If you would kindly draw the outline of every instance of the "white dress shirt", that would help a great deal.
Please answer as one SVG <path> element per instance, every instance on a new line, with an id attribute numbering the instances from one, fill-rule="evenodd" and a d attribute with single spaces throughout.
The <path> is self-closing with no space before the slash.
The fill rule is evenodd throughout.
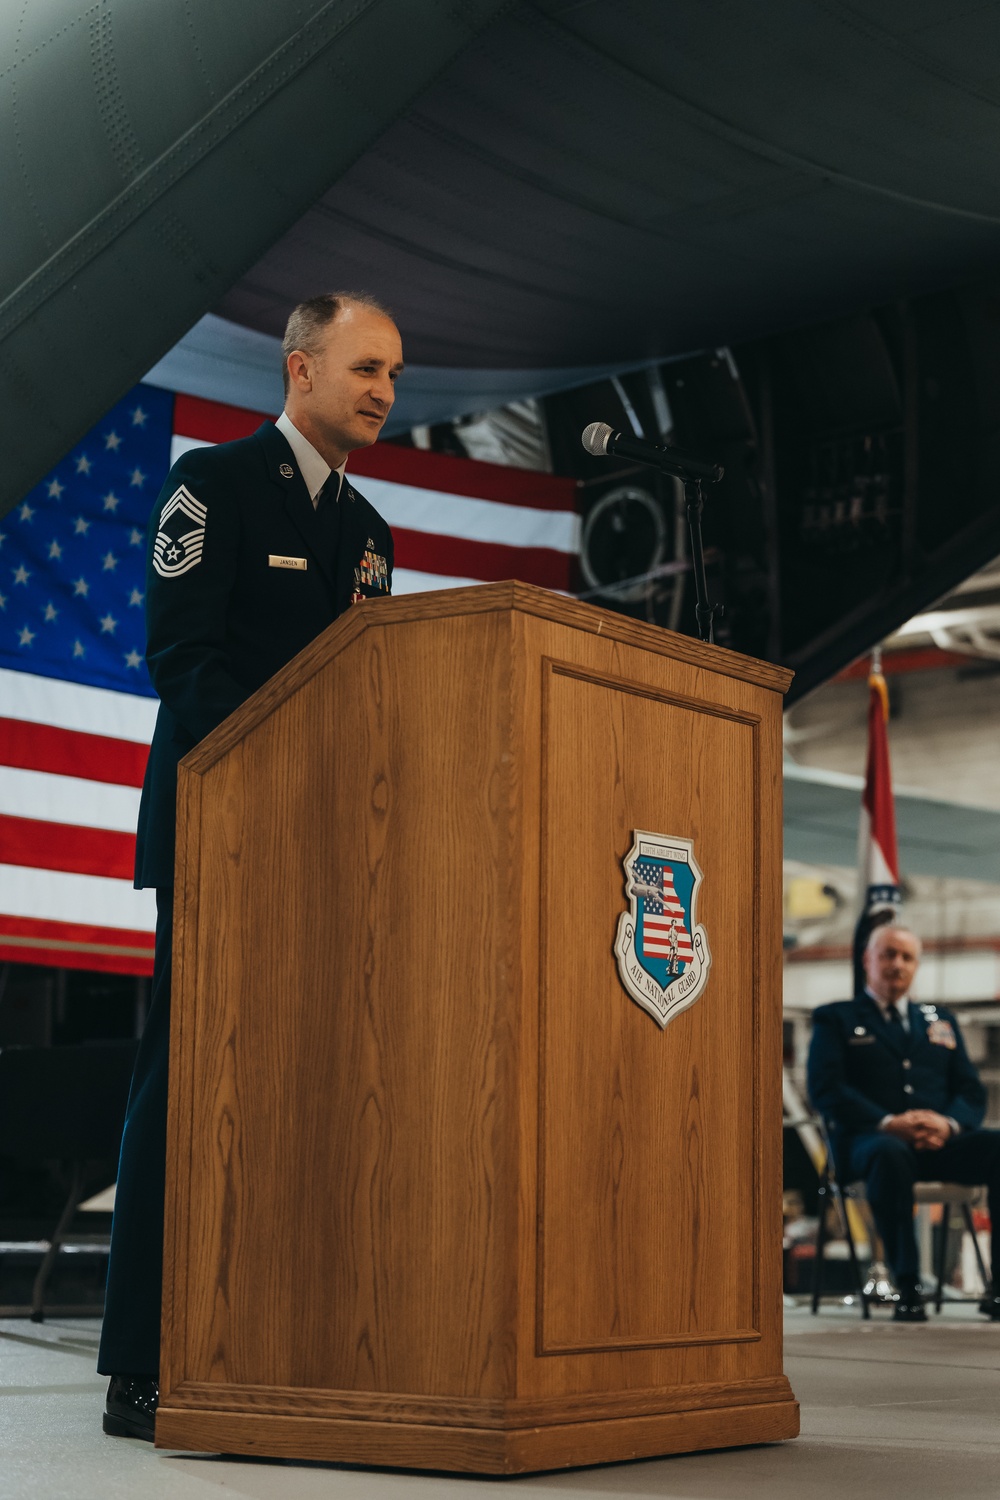
<path id="1" fill-rule="evenodd" d="M 308 489 L 314 508 L 318 505 L 318 496 L 332 471 L 330 466 L 318 451 L 297 428 L 284 410 L 274 423 L 288 441 Z M 346 460 L 336 471 L 339 477 L 335 499 L 338 499 L 346 465 Z"/>
<path id="2" fill-rule="evenodd" d="M 895 1008 L 899 1015 L 904 1031 L 909 1033 L 910 1025 L 908 1013 L 909 1005 L 909 996 L 905 996 L 894 1002 Z M 879 1008 L 885 1021 L 889 1021 L 889 1011 L 891 1002 L 884 1001 L 874 994 L 867 986 L 865 992 L 869 998 L 873 1000 Z"/>

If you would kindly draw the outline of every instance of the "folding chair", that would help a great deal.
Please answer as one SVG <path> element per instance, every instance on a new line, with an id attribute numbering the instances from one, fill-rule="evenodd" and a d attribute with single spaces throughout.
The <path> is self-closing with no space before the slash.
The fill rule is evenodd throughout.
<path id="1" fill-rule="evenodd" d="M 837 1179 L 827 1131 L 822 1121 L 815 1121 L 826 1146 L 826 1164 L 820 1178 L 820 1221 L 817 1239 L 811 1312 L 816 1315 L 823 1292 L 825 1248 L 829 1238 L 826 1221 L 826 1204 L 831 1201 L 836 1203 L 858 1289 L 863 1319 L 870 1319 L 870 1303 L 883 1301 L 863 1282 L 847 1208 L 847 1201 L 855 1201 L 864 1212 L 869 1225 L 870 1242 L 874 1245 L 877 1238 L 863 1180 L 843 1185 Z M 934 1300 L 935 1311 L 939 1314 L 943 1305 L 948 1236 L 952 1206 L 960 1207 L 965 1228 L 971 1236 L 978 1267 L 986 1293 L 990 1291 L 991 1285 L 974 1227 L 972 1209 L 982 1201 L 983 1188 L 944 1182 L 921 1182 L 914 1185 L 914 1200 L 916 1205 L 944 1204 L 945 1212 L 935 1256 L 934 1272 L 937 1284 Z M 980 1297 L 951 1299 L 979 1303 Z"/>
<path id="2" fill-rule="evenodd" d="M 836 1205 L 847 1246 L 863 1320 L 870 1320 L 870 1301 L 879 1301 L 878 1297 L 868 1292 L 862 1274 L 847 1206 L 849 1200 L 868 1205 L 858 1184 L 842 1185 L 838 1179 L 828 1133 L 824 1121 L 817 1116 L 813 1122 L 823 1138 L 826 1156 L 819 1183 L 819 1223 L 815 1256 L 811 1313 L 817 1315 L 823 1291 L 826 1246 L 829 1239 L 827 1224 L 827 1208 L 831 1202 Z"/>
<path id="3" fill-rule="evenodd" d="M 991 1280 L 986 1269 L 975 1230 L 972 1210 L 983 1201 L 984 1191 L 982 1187 L 935 1181 L 915 1183 L 914 1198 L 917 1205 L 943 1205 L 944 1211 L 939 1239 L 936 1249 L 934 1272 L 937 1284 L 934 1301 L 936 1313 L 940 1314 L 944 1298 L 944 1281 L 947 1257 L 948 1235 L 952 1219 L 952 1207 L 960 1207 L 964 1227 L 971 1237 L 978 1268 L 986 1294 L 991 1291 Z M 980 1296 L 948 1299 L 959 1302 L 980 1302 Z"/>

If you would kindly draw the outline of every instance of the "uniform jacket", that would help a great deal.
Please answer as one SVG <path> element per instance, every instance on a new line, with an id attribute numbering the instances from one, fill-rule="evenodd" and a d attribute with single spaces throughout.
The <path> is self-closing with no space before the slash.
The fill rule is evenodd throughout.
<path id="1" fill-rule="evenodd" d="M 389 593 L 394 549 L 389 527 L 345 477 L 339 499 L 339 540 L 333 540 L 315 510 L 289 444 L 273 423 L 265 423 L 252 436 L 238 441 L 189 451 L 172 467 L 152 513 L 148 548 L 146 610 L 148 667 L 160 704 L 140 802 L 135 881 L 137 887 L 173 884 L 177 761 L 359 598 Z"/>
<path id="2" fill-rule="evenodd" d="M 949 1009 L 910 1000 L 908 1008 L 909 1034 L 895 1023 L 885 1020 L 877 1003 L 866 995 L 853 1000 L 828 1004 L 816 1009 L 808 1066 L 808 1087 L 812 1102 L 831 1127 L 835 1152 L 839 1155 L 852 1136 L 876 1130 L 884 1117 L 914 1108 L 930 1109 L 955 1120 L 963 1130 L 979 1127 L 985 1111 L 986 1093 L 975 1068 L 968 1057 L 957 1021 Z"/>

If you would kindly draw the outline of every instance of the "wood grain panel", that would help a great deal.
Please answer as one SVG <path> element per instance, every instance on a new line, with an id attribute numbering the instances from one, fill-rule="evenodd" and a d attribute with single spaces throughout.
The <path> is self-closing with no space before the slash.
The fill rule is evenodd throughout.
<path id="1" fill-rule="evenodd" d="M 755 718 L 553 664 L 545 682 L 543 741 L 541 1004 L 543 1008 L 541 1110 L 539 1349 L 548 1352 L 676 1343 L 729 1342 L 756 1339 L 753 1249 L 756 1236 L 752 1120 L 755 1113 L 753 1054 L 759 833 L 755 818 Z M 624 992 L 610 951 L 619 912 L 624 909 L 622 862 L 637 828 L 692 839 L 704 876 L 697 909 L 713 956 L 707 990 L 662 1032 Z"/>
<path id="2" fill-rule="evenodd" d="M 401 639 L 389 655 L 380 631 L 367 631 L 348 660 L 340 655 L 204 773 L 201 797 L 197 969 L 181 1009 L 193 1012 L 190 1065 L 194 1180 L 185 1256 L 190 1269 L 187 1377 L 346 1388 L 428 1390 L 487 1389 L 498 1380 L 496 1182 L 501 1165 L 493 1028 L 507 932 L 501 875 L 508 867 L 502 728 L 494 710 L 505 694 L 507 620 L 495 614 L 462 628 L 444 619 L 423 626 L 433 640 Z M 428 666 L 448 661 L 453 689 L 443 696 Z"/>

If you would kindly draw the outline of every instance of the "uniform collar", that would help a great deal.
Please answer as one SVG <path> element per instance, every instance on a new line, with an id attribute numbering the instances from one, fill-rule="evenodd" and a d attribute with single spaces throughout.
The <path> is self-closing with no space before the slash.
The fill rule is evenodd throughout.
<path id="1" fill-rule="evenodd" d="M 275 427 L 282 433 L 292 450 L 310 497 L 314 504 L 317 496 L 332 472 L 331 467 L 314 446 L 298 429 L 284 410 L 275 422 Z M 346 467 L 346 460 L 336 471 L 339 477 L 337 497 Z"/>
<path id="2" fill-rule="evenodd" d="M 866 986 L 865 994 L 878 1008 L 884 1020 L 888 1020 L 889 1002 L 885 1002 L 880 999 Z M 909 997 L 905 996 L 895 1002 L 895 1007 L 905 1026 L 908 1018 Z"/>

